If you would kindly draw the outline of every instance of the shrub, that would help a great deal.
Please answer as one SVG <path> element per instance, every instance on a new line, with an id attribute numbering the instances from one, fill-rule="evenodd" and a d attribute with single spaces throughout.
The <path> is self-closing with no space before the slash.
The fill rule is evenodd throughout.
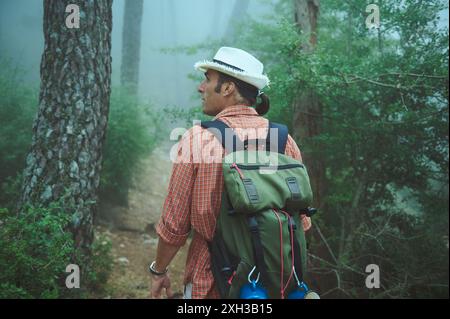
<path id="1" fill-rule="evenodd" d="M 109 119 L 103 157 L 104 161 L 101 176 L 100 193 L 102 197 L 115 202 L 126 204 L 128 191 L 133 173 L 141 159 L 148 155 L 156 147 L 158 139 L 164 131 L 158 114 L 152 108 L 149 104 L 141 103 L 134 97 L 128 94 L 122 88 L 118 87 L 112 90 Z M 25 85 L 22 80 L 24 72 L 7 60 L 0 60 L 0 67 L 3 71 L 0 75 L 0 137 L 0 199 L 0 207 L 5 207 L 11 210 L 17 201 L 17 197 L 20 193 L 21 179 L 21 173 L 24 168 L 26 155 L 31 142 L 33 118 L 37 110 L 38 100 L 38 87 Z"/>
<path id="2" fill-rule="evenodd" d="M 70 220 L 70 215 L 63 211 L 56 202 L 46 208 L 28 207 L 21 215 L 13 215 L 6 209 L 0 209 L 0 266 L 2 270 L 0 274 L 0 298 L 58 298 L 87 297 L 90 292 L 101 290 L 105 283 L 112 265 L 112 260 L 109 253 L 111 245 L 103 239 L 93 243 L 91 254 L 86 255 L 75 249 L 71 233 L 65 230 Z M 80 266 L 80 281 L 81 289 L 68 289 L 65 285 L 65 279 L 69 274 L 65 272 L 68 264 L 76 264 Z"/>
<path id="3" fill-rule="evenodd" d="M 9 209 L 15 203 L 19 192 L 21 178 L 20 173 L 24 167 L 26 154 L 31 141 L 32 127 L 33 117 L 36 111 L 38 103 L 38 94 L 37 88 L 26 86 L 22 81 L 23 72 L 18 68 L 14 68 L 9 60 L 0 60 L 0 68 L 2 71 L 0 74 L 0 174 L 0 207 L 7 206 Z"/>
<path id="4" fill-rule="evenodd" d="M 101 198 L 117 204 L 127 205 L 127 195 L 131 182 L 133 174 L 142 159 L 150 154 L 152 150 L 156 147 L 163 131 L 163 126 L 158 115 L 149 104 L 140 103 L 137 98 L 126 93 L 125 89 L 117 88 L 112 91 L 109 117 L 106 140 L 103 155 L 104 161 L 101 176 L 100 190 Z"/>

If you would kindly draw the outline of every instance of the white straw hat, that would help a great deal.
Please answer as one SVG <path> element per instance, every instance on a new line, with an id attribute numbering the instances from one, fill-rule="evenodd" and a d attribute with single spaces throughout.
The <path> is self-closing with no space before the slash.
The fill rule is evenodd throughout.
<path id="1" fill-rule="evenodd" d="M 257 59 L 246 51 L 240 49 L 228 47 L 221 47 L 215 55 L 212 61 L 205 60 L 197 62 L 194 66 L 194 68 L 205 73 L 208 69 L 212 69 L 224 73 L 241 80 L 254 86 L 260 90 L 270 83 L 269 79 L 263 72 L 264 65 Z"/>

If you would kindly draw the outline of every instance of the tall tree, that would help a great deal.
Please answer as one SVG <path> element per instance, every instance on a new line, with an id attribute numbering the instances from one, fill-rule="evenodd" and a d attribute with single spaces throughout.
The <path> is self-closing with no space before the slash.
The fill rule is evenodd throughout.
<path id="1" fill-rule="evenodd" d="M 307 140 L 314 144 L 312 138 L 319 135 L 321 131 L 321 118 L 322 112 L 320 103 L 318 98 L 314 91 L 308 88 L 299 88 L 299 94 L 295 99 L 293 105 L 294 114 L 293 121 L 293 136 L 301 142 Z M 313 53 L 317 44 L 317 21 L 319 13 L 319 0 L 294 0 L 294 14 L 295 22 L 301 35 L 306 38 L 301 47 L 303 54 L 309 54 Z M 309 151 L 303 153 L 304 161 L 308 166 L 315 198 L 315 205 L 320 207 L 322 203 L 322 198 L 325 191 L 325 173 L 324 166 L 320 157 Z"/>
<path id="2" fill-rule="evenodd" d="M 143 12 L 143 0 L 126 0 L 125 2 L 123 30 L 122 35 L 122 53 L 121 76 L 121 84 L 129 89 L 130 94 L 137 94 L 138 89 L 139 77 L 140 50 L 141 34 L 141 24 Z"/>
<path id="3" fill-rule="evenodd" d="M 100 176 L 102 157 L 102 150 L 108 119 L 110 94 L 111 58 L 112 0 L 85 1 L 79 0 L 44 0 L 44 30 L 45 44 L 40 67 L 41 84 L 38 113 L 33 125 L 33 135 L 31 148 L 27 157 L 20 203 L 20 213 L 28 203 L 35 206 L 45 206 L 52 202 L 60 200 L 66 212 L 72 216 L 71 228 L 77 247 L 86 248 L 91 243 L 93 235 L 92 222 Z M 66 19 L 69 14 L 65 11 L 70 3 L 79 7 L 79 27 L 68 28 Z"/>
<path id="4" fill-rule="evenodd" d="M 317 44 L 317 21 L 319 13 L 319 0 L 294 0 L 295 9 L 294 14 L 295 22 L 300 32 L 302 32 L 306 37 L 310 40 L 304 44 L 303 49 L 309 52 L 313 51 Z"/>
<path id="5" fill-rule="evenodd" d="M 170 39 L 170 46 L 175 46 L 180 45 L 179 41 L 178 30 L 178 21 L 177 8 L 175 4 L 174 0 L 169 0 L 168 4 L 170 24 L 169 28 L 170 34 L 167 38 Z M 180 56 L 177 54 L 170 57 L 173 61 L 173 67 L 171 77 L 167 82 L 173 82 L 174 88 L 172 92 L 175 96 L 175 100 L 178 105 L 182 105 L 182 94 L 180 94 L 182 85 L 180 77 L 178 74 L 180 67 Z"/>
<path id="6" fill-rule="evenodd" d="M 250 2 L 250 0 L 236 0 L 231 15 L 224 37 L 224 43 L 228 45 L 229 44 L 231 43 L 236 33 L 236 29 L 239 24 L 243 22 L 243 19 L 248 10 Z"/>
<path id="7" fill-rule="evenodd" d="M 271 116 L 274 120 L 291 121 L 293 100 L 309 89 L 319 98 L 321 113 L 310 113 L 312 121 L 320 119 L 320 136 L 307 142 L 300 140 L 304 157 L 313 156 L 310 152 L 318 147 L 327 171 L 327 194 L 321 200 L 325 212 L 314 217 L 310 240 L 308 282 L 325 298 L 448 298 L 448 204 L 449 200 L 448 189 L 448 27 L 438 19 L 444 10 L 448 11 L 448 3 L 440 0 L 413 0 L 409 1 L 383 0 L 380 28 L 376 30 L 368 28 L 366 22 L 369 14 L 359 0 L 321 0 L 320 5 L 320 19 L 317 24 L 318 32 L 317 49 L 307 52 L 311 42 L 311 34 L 304 33 L 305 40 L 299 41 L 298 29 L 291 23 L 281 22 L 279 28 L 273 28 L 273 19 L 259 23 L 251 22 L 239 43 L 259 49 L 268 65 L 275 90 L 271 90 Z M 376 279 L 365 272 L 369 264 L 379 265 L 380 289 L 367 289 L 366 279 Z M 273 8 L 287 18 L 293 16 L 293 1 L 281 1 Z M 379 49 L 379 34 L 382 35 L 382 55 Z M 308 168 L 316 162 L 306 159 Z M 298 19 L 300 24 L 306 19 Z"/>
<path id="8" fill-rule="evenodd" d="M 220 25 L 222 13 L 222 2 L 220 1 L 214 1 L 212 2 L 213 10 L 213 19 L 212 21 L 210 34 L 212 38 L 213 38 L 217 37 L 217 33 L 220 28 L 221 24 Z"/>

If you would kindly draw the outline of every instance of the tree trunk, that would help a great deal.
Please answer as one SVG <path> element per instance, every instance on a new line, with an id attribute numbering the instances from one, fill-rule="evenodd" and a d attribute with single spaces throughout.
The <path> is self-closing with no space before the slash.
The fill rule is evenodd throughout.
<path id="1" fill-rule="evenodd" d="M 141 25 L 143 10 L 143 0 L 125 0 L 124 16 L 124 20 L 122 36 L 122 53 L 121 76 L 121 82 L 122 86 L 127 87 L 130 93 L 136 95 L 138 91 L 139 75 L 140 50 L 141 34 Z"/>
<path id="2" fill-rule="evenodd" d="M 182 92 L 182 85 L 181 78 L 178 73 L 180 69 L 180 54 L 175 54 L 169 57 L 173 62 L 173 66 L 171 74 L 168 72 L 171 77 L 168 79 L 168 83 L 173 82 L 176 89 L 172 91 L 175 96 L 175 100 L 178 106 L 182 106 L 183 96 L 179 93 Z M 168 28 L 170 32 L 169 36 L 167 38 L 171 40 L 169 46 L 175 47 L 180 45 L 179 41 L 178 32 L 178 21 L 177 8 L 174 0 L 168 0 L 169 11 L 170 27 Z"/>
<path id="3" fill-rule="evenodd" d="M 236 33 L 236 28 L 238 24 L 243 22 L 243 19 L 248 10 L 249 4 L 250 4 L 250 0 L 236 0 L 233 9 L 226 32 L 224 38 L 224 42 L 226 45 L 230 45 Z"/>
<path id="4" fill-rule="evenodd" d="M 33 125 L 32 145 L 26 160 L 19 214 L 27 204 L 46 207 L 51 202 L 61 200 L 62 209 L 72 216 L 71 230 L 77 247 L 88 248 L 93 238 L 93 212 L 96 206 L 102 158 L 102 150 L 108 119 L 110 93 L 111 61 L 112 0 L 83 1 L 79 0 L 44 0 L 44 28 L 45 46 L 41 62 L 41 83 L 38 112 Z M 80 15 L 79 28 L 67 28 L 65 19 L 69 14 L 65 10 L 68 4 L 79 5 Z"/>
<path id="5" fill-rule="evenodd" d="M 220 30 L 221 26 L 220 21 L 221 23 L 222 11 L 222 2 L 220 1 L 213 1 L 213 18 L 210 33 L 210 37 L 212 38 L 216 38 L 218 30 Z"/>
<path id="6" fill-rule="evenodd" d="M 293 134 L 296 139 L 302 142 L 306 140 L 312 144 L 311 138 L 321 133 L 321 125 L 322 111 L 318 97 L 313 90 L 306 89 L 302 89 L 298 97 L 295 98 L 293 105 L 294 114 L 293 119 Z M 303 44 L 302 49 L 305 54 L 311 54 L 315 49 L 317 42 L 317 20 L 319 12 L 319 0 L 294 0 L 295 6 L 295 21 L 300 32 L 310 38 L 307 42 Z M 303 159 L 308 168 L 309 173 L 314 194 L 314 205 L 320 208 L 322 204 L 322 199 L 325 189 L 325 171 L 323 162 L 320 157 L 309 152 L 302 152 Z M 313 144 L 311 149 L 317 149 Z"/>
<path id="7" fill-rule="evenodd" d="M 317 22 L 319 11 L 319 0 L 294 0 L 295 9 L 294 18 L 298 28 L 300 32 L 301 32 L 309 37 L 309 41 L 303 49 L 309 52 L 313 51 L 317 44 Z"/>

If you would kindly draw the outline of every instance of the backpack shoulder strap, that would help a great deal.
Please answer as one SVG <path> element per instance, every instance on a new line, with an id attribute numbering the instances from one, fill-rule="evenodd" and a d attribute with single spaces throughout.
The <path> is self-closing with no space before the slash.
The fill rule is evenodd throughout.
<path id="1" fill-rule="evenodd" d="M 223 122 L 219 120 L 215 120 L 213 121 L 202 121 L 201 124 L 202 127 L 208 129 L 219 141 L 222 145 L 225 150 L 229 153 L 236 151 L 237 146 L 242 144 L 243 143 L 238 144 L 237 142 L 241 142 L 240 141 L 234 132 L 228 125 Z M 225 143 L 226 131 L 226 129 L 230 129 L 229 132 L 231 132 L 233 140 L 233 144 Z M 231 145 L 231 150 L 230 148 Z"/>
<path id="2" fill-rule="evenodd" d="M 225 138 L 221 138 L 226 136 L 226 129 L 231 128 L 226 124 L 218 119 L 213 121 L 202 121 L 201 126 L 209 130 L 211 128 L 210 132 L 215 135 L 215 136 L 226 150 L 228 154 L 229 153 L 236 151 L 238 145 L 241 145 L 240 141 L 236 135 L 233 131 L 231 131 L 233 140 L 232 149 L 226 148 Z M 288 129 L 286 125 L 270 122 L 269 123 L 269 128 L 268 133 L 266 139 L 266 149 L 270 149 L 270 134 L 273 129 L 277 129 L 277 136 L 278 148 L 277 152 L 284 155 L 288 137 Z"/>
<path id="3" fill-rule="evenodd" d="M 272 129 L 276 129 L 278 130 L 271 133 L 273 133 L 277 132 L 278 142 L 278 148 L 277 152 L 283 154 L 285 153 L 286 143 L 287 145 L 288 133 L 288 129 L 286 125 L 270 122 L 269 123 L 269 128 L 268 133 L 266 139 L 267 143 L 266 146 L 270 151 L 270 140 L 271 136 L 270 136 Z"/>

